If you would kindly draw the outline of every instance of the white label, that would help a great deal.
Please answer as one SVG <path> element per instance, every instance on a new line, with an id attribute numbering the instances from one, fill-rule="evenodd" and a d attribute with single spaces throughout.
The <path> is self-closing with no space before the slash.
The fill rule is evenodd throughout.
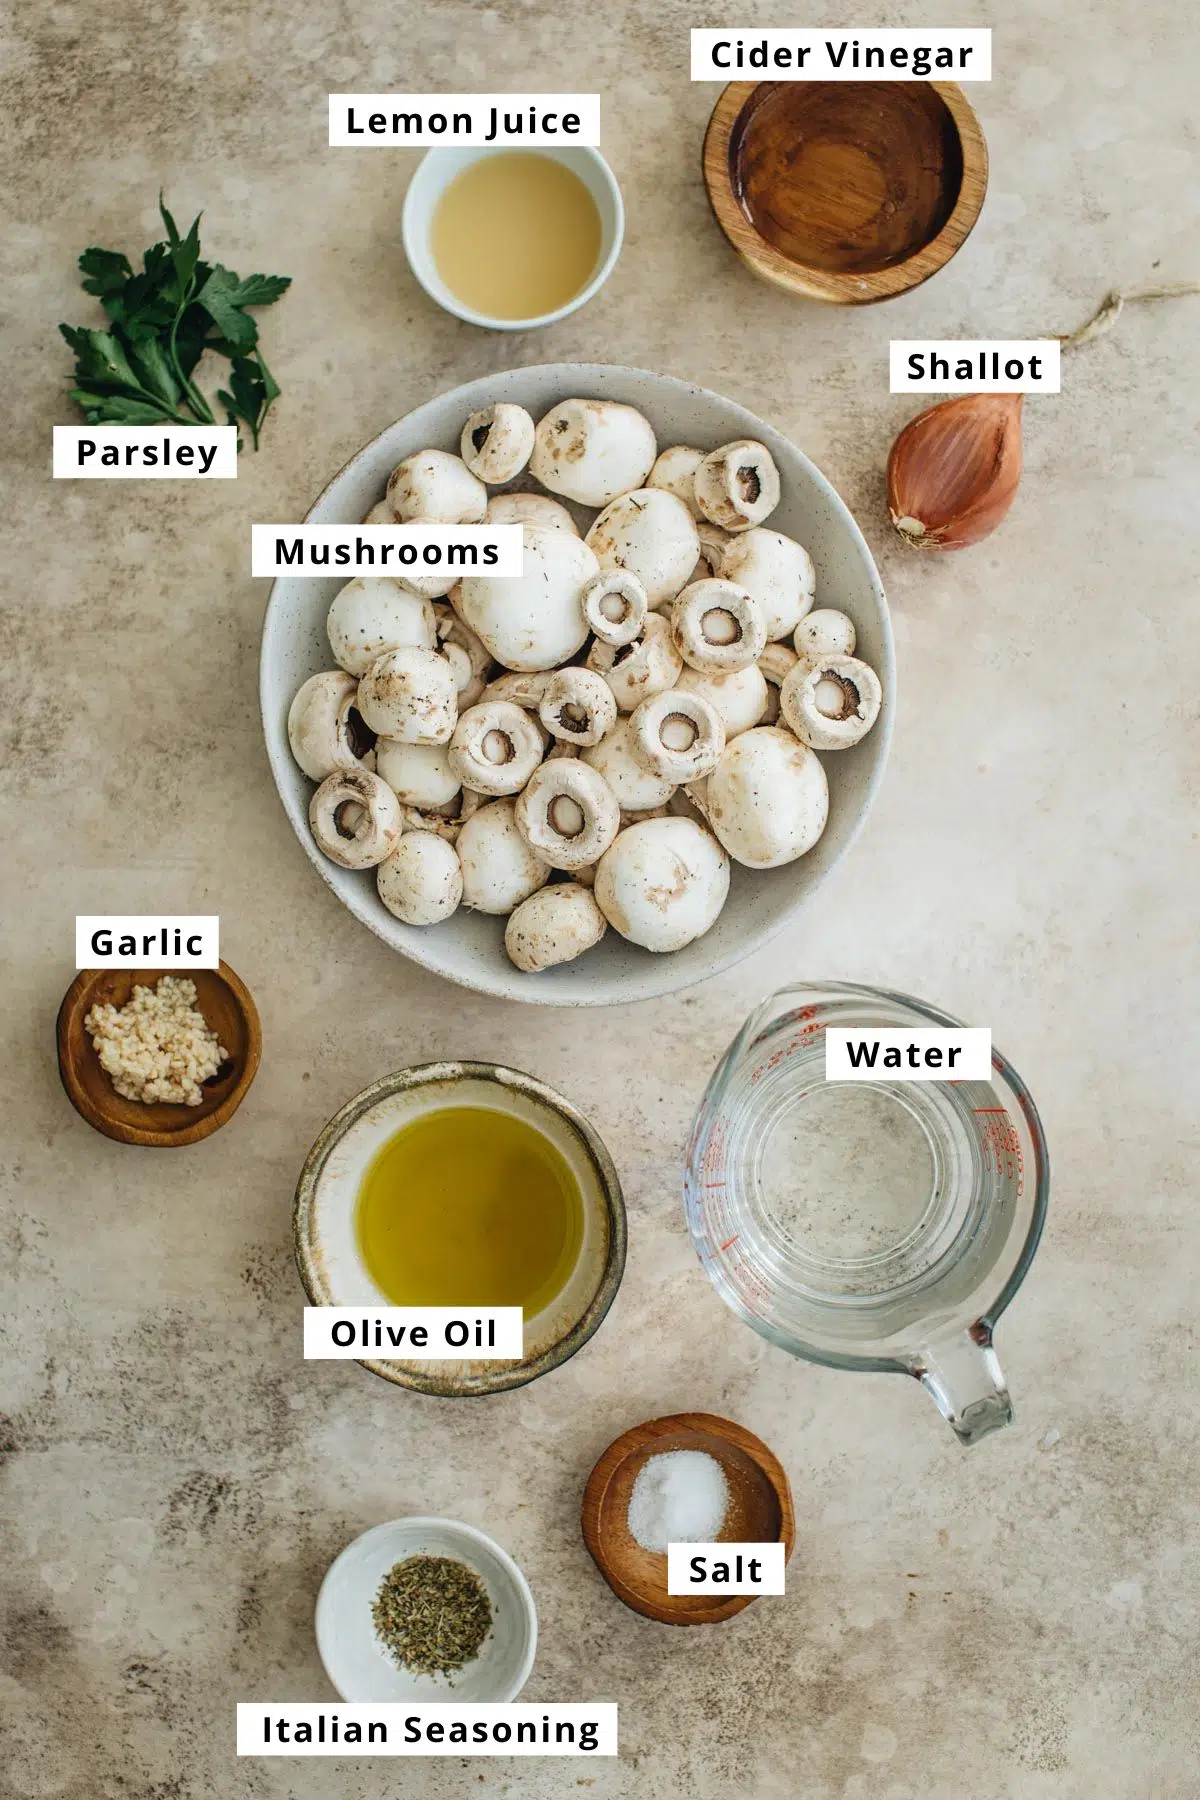
<path id="1" fill-rule="evenodd" d="M 890 347 L 890 392 L 895 393 L 1060 393 L 1060 341 L 1048 340 L 892 340 Z"/>
<path id="2" fill-rule="evenodd" d="M 520 1360 L 523 1356 L 523 1312 L 519 1306 L 483 1309 L 432 1307 L 307 1306 L 304 1310 L 304 1359 L 309 1360 L 348 1360 L 381 1355 L 409 1361 L 479 1360 L 498 1361 Z"/>
<path id="3" fill-rule="evenodd" d="M 537 1756 L 618 1755 L 616 1703 L 581 1704 L 467 1703 L 359 1703 L 330 1706 L 312 1703 L 237 1704 L 237 1755 L 242 1756 Z"/>
<path id="4" fill-rule="evenodd" d="M 781 1542 L 671 1543 L 668 1547 L 667 1594 L 737 1595 L 748 1594 L 784 1595 L 785 1590 L 785 1547 Z"/>
<path id="5" fill-rule="evenodd" d="M 729 29 L 692 28 L 691 33 L 691 80 L 729 80 L 731 76 L 769 73 L 775 80 L 900 80 L 953 79 L 960 82 L 991 80 L 991 29 L 981 28 L 869 28 L 854 30 L 829 30 L 809 28 Z"/>
<path id="6" fill-rule="evenodd" d="M 407 146 L 412 147 L 552 144 L 600 146 L 600 94 L 483 94 L 330 94 L 329 99 L 329 145 L 334 147 Z"/>
<path id="7" fill-rule="evenodd" d="M 523 527 L 518 524 L 490 525 L 452 525 L 433 522 L 389 525 L 312 525 L 256 524 L 252 526 L 252 575 L 256 577 L 292 576 L 327 577 L 332 573 L 403 576 L 452 569 L 504 577 L 519 576 L 523 571 Z"/>
<path id="8" fill-rule="evenodd" d="M 101 425 L 53 427 L 53 478 L 58 479 L 235 479 L 237 474 L 237 428 L 232 426 L 135 426 Z"/>
<path id="9" fill-rule="evenodd" d="M 878 1029 L 828 1028 L 825 1033 L 826 1081 L 988 1081 L 992 1077 L 990 1028 L 919 1028 L 911 1030 L 899 1028 Z"/>
<path id="10" fill-rule="evenodd" d="M 219 966 L 219 915 L 166 916 L 162 915 L 89 915 L 76 917 L 76 969 L 83 970 L 128 967 L 164 969 L 215 968 Z"/>

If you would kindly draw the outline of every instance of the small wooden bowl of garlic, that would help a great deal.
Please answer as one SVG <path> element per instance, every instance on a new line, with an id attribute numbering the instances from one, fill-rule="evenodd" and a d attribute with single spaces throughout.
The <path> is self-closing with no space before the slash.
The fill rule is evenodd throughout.
<path id="1" fill-rule="evenodd" d="M 253 1082 L 261 1057 L 261 1027 L 253 996 L 234 970 L 222 960 L 217 969 L 81 970 L 63 998 L 57 1021 L 58 1064 L 63 1086 L 76 1111 L 96 1130 L 118 1142 L 153 1148 L 184 1146 L 211 1136 L 233 1116 Z"/>
<path id="2" fill-rule="evenodd" d="M 295 830 L 328 884 L 368 927 L 415 961 L 478 991 L 550 1004 L 603 1004 L 657 996 L 706 978 L 756 950 L 792 917 L 857 835 L 881 777 L 891 733 L 893 647 L 882 586 L 860 531 L 831 486 L 784 436 L 729 400 L 662 375 L 598 365 L 553 365 L 484 378 L 426 405 L 380 435 L 344 468 L 309 513 L 309 523 L 522 523 L 525 567 L 518 578 L 452 571 L 343 580 L 281 575 L 268 603 L 261 658 L 262 708 L 273 775 Z"/>

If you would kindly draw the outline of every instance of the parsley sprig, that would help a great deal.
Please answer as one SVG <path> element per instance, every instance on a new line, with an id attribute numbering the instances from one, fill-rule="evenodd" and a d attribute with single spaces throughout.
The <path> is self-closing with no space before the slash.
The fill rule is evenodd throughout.
<path id="1" fill-rule="evenodd" d="M 255 274 L 244 279 L 219 263 L 211 265 L 200 258 L 199 214 L 183 237 L 160 195 L 159 208 L 168 238 L 147 248 L 137 273 L 122 252 L 91 247 L 78 258 L 84 291 L 97 296 L 111 324 L 107 331 L 61 324 L 59 329 L 76 356 L 72 394 L 90 423 L 149 424 L 215 424 L 215 416 L 193 376 L 205 350 L 229 360 L 228 387 L 217 390 L 229 424 L 248 427 L 256 451 L 265 417 L 280 391 L 261 353 L 256 322 L 245 309 L 273 304 L 290 286 L 289 277 Z"/>

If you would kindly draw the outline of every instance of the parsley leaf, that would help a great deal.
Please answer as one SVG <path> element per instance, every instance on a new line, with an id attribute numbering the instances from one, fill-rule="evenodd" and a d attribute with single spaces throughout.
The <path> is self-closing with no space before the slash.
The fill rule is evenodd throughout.
<path id="1" fill-rule="evenodd" d="M 211 424 L 215 415 L 192 377 L 205 351 L 230 360 L 229 387 L 217 393 L 231 423 L 247 425 L 256 449 L 265 415 L 280 391 L 258 349 L 258 327 L 245 309 L 273 304 L 290 287 L 290 278 L 255 273 L 244 279 L 219 263 L 210 265 L 200 257 L 200 214 L 182 235 L 160 192 L 159 209 L 167 236 L 143 252 L 141 269 L 136 271 L 123 252 L 90 246 L 78 259 L 84 291 L 98 298 L 110 324 L 108 331 L 62 325 L 60 331 L 75 355 L 75 384 L 69 392 L 91 422 Z"/>

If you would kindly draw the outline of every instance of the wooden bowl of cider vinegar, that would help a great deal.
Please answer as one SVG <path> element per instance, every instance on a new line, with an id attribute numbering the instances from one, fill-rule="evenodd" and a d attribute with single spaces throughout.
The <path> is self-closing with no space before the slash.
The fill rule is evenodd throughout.
<path id="1" fill-rule="evenodd" d="M 704 178 L 718 224 L 752 272 L 798 296 L 840 304 L 866 304 L 897 296 L 920 285 L 949 261 L 965 241 L 981 212 L 987 182 L 988 154 L 978 119 L 959 87 L 952 83 L 913 80 L 892 82 L 739 82 L 725 87 L 710 119 L 703 151 Z"/>
<path id="2" fill-rule="evenodd" d="M 470 1358 L 433 1362 L 363 1358 L 363 1365 L 398 1385 L 440 1397 L 475 1397 L 522 1386 L 569 1360 L 599 1328 L 621 1283 L 626 1255 L 626 1216 L 618 1174 L 597 1133 L 566 1099 L 530 1075 L 493 1064 L 443 1061 L 396 1071 L 355 1096 L 326 1124 L 307 1157 L 295 1195 L 294 1238 L 298 1269 L 310 1304 L 317 1306 L 448 1306 L 465 1312 L 487 1306 L 522 1306 L 525 1352 L 520 1362 Z"/>

